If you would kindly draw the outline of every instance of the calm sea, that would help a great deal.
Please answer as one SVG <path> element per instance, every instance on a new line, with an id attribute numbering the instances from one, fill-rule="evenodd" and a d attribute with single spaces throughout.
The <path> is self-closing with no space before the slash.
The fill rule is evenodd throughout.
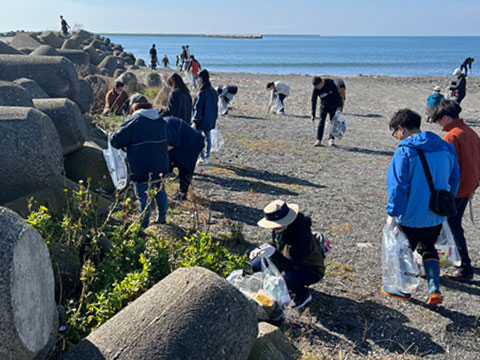
<path id="1" fill-rule="evenodd" d="M 159 58 L 166 54 L 169 58 L 171 63 L 175 64 L 175 56 L 181 52 L 181 45 L 189 44 L 191 51 L 204 68 L 214 71 L 283 74 L 304 74 L 317 75 L 326 74 L 343 76 L 372 75 L 413 76 L 439 76 L 450 75 L 466 56 L 477 58 L 478 64 L 474 63 L 472 76 L 480 75 L 480 37 L 335 37 L 313 36 L 265 36 L 261 39 L 244 39 L 183 36 L 146 36 L 124 35 L 106 35 L 115 43 L 120 43 L 128 52 L 133 52 L 135 56 L 147 60 L 150 47 L 154 42 L 157 46 Z"/>

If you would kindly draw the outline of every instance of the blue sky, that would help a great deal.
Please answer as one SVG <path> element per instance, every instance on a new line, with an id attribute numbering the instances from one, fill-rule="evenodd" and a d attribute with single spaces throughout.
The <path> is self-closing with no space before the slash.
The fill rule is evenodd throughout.
<path id="1" fill-rule="evenodd" d="M 63 15 L 71 26 L 78 25 L 87 30 L 95 32 L 152 33 L 266 34 L 368 35 L 480 35 L 479 25 L 480 0 L 398 0 L 394 1 L 382 0 L 287 0 L 145 0 L 141 1 L 125 0 L 19 0 L 5 2 L 2 6 L 2 19 L 0 23 L 0 32 L 12 30 L 28 30 L 35 31 L 59 28 L 59 14 Z"/>

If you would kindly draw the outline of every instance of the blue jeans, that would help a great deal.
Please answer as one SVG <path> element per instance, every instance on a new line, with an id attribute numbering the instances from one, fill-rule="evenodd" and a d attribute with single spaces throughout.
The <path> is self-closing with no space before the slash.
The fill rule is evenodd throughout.
<path id="1" fill-rule="evenodd" d="M 155 200 L 157 205 L 157 216 L 155 222 L 165 222 L 168 208 L 168 199 L 162 182 L 155 182 L 157 183 L 150 184 L 150 188 L 156 190 Z M 134 192 L 137 199 L 139 203 L 138 207 L 141 214 L 143 212 L 147 204 L 148 198 L 147 191 L 149 188 L 149 184 L 141 183 L 134 183 Z M 149 205 L 142 220 L 142 227 L 144 228 L 148 227 L 151 213 L 151 206 Z"/>
<path id="2" fill-rule="evenodd" d="M 201 151 L 200 156 L 202 160 L 208 159 L 210 157 L 211 141 L 210 130 L 207 131 L 203 130 L 202 131 L 206 140 L 206 152 L 204 152 L 204 150 Z"/>
<path id="3" fill-rule="evenodd" d="M 299 296 L 304 296 L 308 294 L 308 286 L 312 284 L 316 283 L 320 280 L 319 276 L 312 272 L 304 268 L 295 268 L 289 270 L 283 271 L 282 274 L 287 285 L 288 290 Z M 259 272 L 262 271 L 261 258 L 257 256 L 251 263 L 252 270 L 255 272 Z"/>
<path id="4" fill-rule="evenodd" d="M 462 225 L 462 218 L 466 209 L 468 202 L 469 198 L 456 198 L 455 202 L 457 213 L 456 215 L 448 218 L 448 222 L 455 240 L 458 249 L 461 257 L 461 267 L 463 272 L 468 273 L 472 273 L 471 261 L 469 257 L 465 239 L 464 232 Z"/>
<path id="5" fill-rule="evenodd" d="M 195 74 L 192 73 L 193 82 L 193 86 L 196 90 L 197 88 L 197 86 L 198 76 L 199 75 Z"/>

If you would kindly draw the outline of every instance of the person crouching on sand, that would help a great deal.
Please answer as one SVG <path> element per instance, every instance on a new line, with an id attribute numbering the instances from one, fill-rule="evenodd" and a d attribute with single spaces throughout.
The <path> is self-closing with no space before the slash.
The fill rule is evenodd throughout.
<path id="1" fill-rule="evenodd" d="M 264 209 L 264 217 L 256 223 L 261 227 L 272 230 L 272 239 L 269 246 L 263 246 L 250 252 L 251 267 L 254 272 L 261 272 L 261 256 L 265 257 L 261 252 L 268 248 L 268 254 L 273 263 L 283 275 L 288 288 L 294 295 L 291 307 L 298 309 L 303 307 L 312 299 L 308 286 L 318 282 L 323 278 L 325 270 L 324 258 L 325 254 L 320 244 L 312 233 L 312 222 L 310 217 L 299 211 L 299 206 L 295 204 L 290 204 L 282 200 L 275 200 L 267 205 Z"/>
<path id="2" fill-rule="evenodd" d="M 444 97 L 441 93 L 441 89 L 439 86 L 435 86 L 434 91 L 428 96 L 426 106 L 425 114 L 427 118 L 426 122 L 430 122 L 430 117 L 433 112 L 434 111 L 436 106 L 444 99 Z"/>
<path id="3" fill-rule="evenodd" d="M 284 99 L 290 95 L 290 88 L 286 83 L 278 82 L 271 82 L 267 83 L 266 88 L 267 90 L 271 91 L 270 99 L 269 101 L 267 113 L 271 111 L 277 114 L 285 115 L 284 106 Z"/>

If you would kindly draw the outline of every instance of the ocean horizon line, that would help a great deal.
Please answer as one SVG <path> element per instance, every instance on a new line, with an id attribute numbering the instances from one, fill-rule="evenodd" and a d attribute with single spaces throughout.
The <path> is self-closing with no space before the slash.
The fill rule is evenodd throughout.
<path id="1" fill-rule="evenodd" d="M 258 33 L 247 34 L 243 33 L 235 34 L 216 34 L 186 33 L 129 33 L 121 32 L 123 33 L 109 32 L 93 32 L 95 33 L 108 36 L 108 35 L 117 36 L 154 36 L 177 37 L 217 37 L 254 39 L 264 37 L 262 36 L 283 37 L 324 37 L 349 38 L 353 37 L 374 38 L 398 38 L 407 37 L 409 38 L 414 37 L 437 38 L 445 38 L 466 37 L 471 38 L 480 37 L 480 35 L 336 35 L 314 34 L 280 34 Z"/>

